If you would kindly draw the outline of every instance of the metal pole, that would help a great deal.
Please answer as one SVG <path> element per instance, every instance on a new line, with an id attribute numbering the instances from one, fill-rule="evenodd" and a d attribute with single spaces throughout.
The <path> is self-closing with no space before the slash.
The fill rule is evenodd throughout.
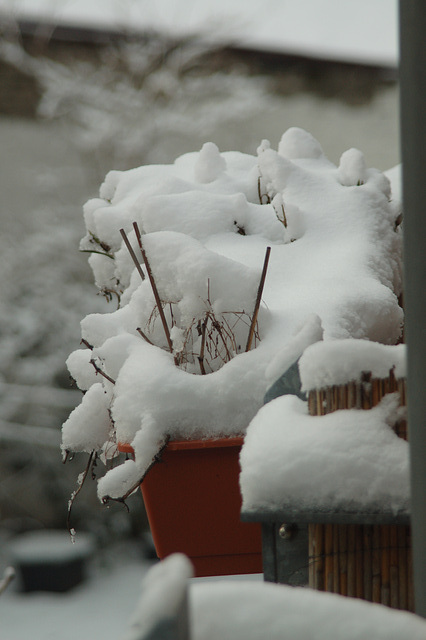
<path id="1" fill-rule="evenodd" d="M 426 617 L 426 34 L 426 4 L 424 0 L 400 0 L 400 90 L 402 156 L 403 170 L 404 232 L 404 261 L 405 275 L 404 296 L 406 316 L 406 334 L 408 354 L 408 416 L 411 464 L 412 528 L 415 604 L 417 614 Z"/>

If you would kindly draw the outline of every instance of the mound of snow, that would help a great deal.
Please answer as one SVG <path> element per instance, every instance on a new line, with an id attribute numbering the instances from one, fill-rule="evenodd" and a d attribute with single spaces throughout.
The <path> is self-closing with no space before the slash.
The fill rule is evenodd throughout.
<path id="1" fill-rule="evenodd" d="M 272 374 L 314 339 L 301 340 L 301 330 L 329 341 L 355 338 L 393 345 L 400 336 L 403 314 L 397 299 L 401 289 L 401 234 L 395 222 L 401 212 L 390 198 L 390 181 L 375 169 L 367 169 L 353 150 L 338 168 L 325 157 L 319 143 L 308 133 L 294 127 L 283 135 L 277 152 L 264 140 L 255 155 L 232 152 L 221 153 L 215 145 L 207 142 L 200 151 L 181 156 L 171 165 L 143 166 L 133 170 L 108 174 L 97 198 L 87 202 L 84 211 L 87 234 L 81 246 L 93 252 L 89 259 L 98 288 L 119 302 L 116 312 L 88 315 L 82 322 L 82 336 L 91 352 L 87 357 L 79 351 L 68 359 L 70 371 L 86 394 L 80 410 L 64 426 L 64 448 L 114 450 L 109 444 L 121 441 L 135 444 L 135 464 L 108 472 L 105 481 L 109 495 L 118 495 L 129 478 L 141 477 L 167 437 L 178 438 L 229 436 L 243 433 L 262 405 Z M 269 245 L 271 253 L 252 345 L 246 350 L 266 250 Z M 142 242 L 161 300 L 162 320 L 136 237 L 133 222 L 142 233 Z M 137 269 L 120 232 L 123 228 L 139 264 Z M 89 426 L 93 416 L 94 434 Z"/>

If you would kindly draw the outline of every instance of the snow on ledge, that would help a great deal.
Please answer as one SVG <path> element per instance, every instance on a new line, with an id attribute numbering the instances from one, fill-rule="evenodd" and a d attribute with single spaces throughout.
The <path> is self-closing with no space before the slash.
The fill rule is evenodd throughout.
<path id="1" fill-rule="evenodd" d="M 249 425 L 240 458 L 241 469 L 240 480 L 244 513 L 269 511 L 328 512 L 392 513 L 396 515 L 407 512 L 409 507 L 409 443 L 395 435 L 390 425 L 398 414 L 396 395 L 387 395 L 377 407 L 370 410 L 348 410 L 338 411 L 322 416 L 309 416 L 307 403 L 292 395 L 286 395 L 272 401 L 263 407 Z"/>
<path id="2" fill-rule="evenodd" d="M 153 632 L 156 628 L 161 629 L 161 624 L 178 616 L 180 609 L 186 607 L 186 592 L 189 579 L 193 577 L 193 568 L 189 559 L 181 553 L 175 553 L 153 567 L 143 579 L 141 596 L 132 619 L 131 626 L 124 640 L 138 640 L 145 637 L 155 637 Z"/>
<path id="3" fill-rule="evenodd" d="M 375 378 L 387 378 L 392 369 L 396 378 L 406 378 L 406 348 L 404 344 L 392 346 L 364 340 L 347 339 L 317 342 L 306 349 L 299 361 L 299 368 L 302 384 L 302 390 L 306 392 L 315 389 L 320 389 L 335 385 L 342 385 L 352 381 L 360 381 L 363 373 L 368 372 Z"/>
<path id="4" fill-rule="evenodd" d="M 426 621 L 418 616 L 361 600 L 313 590 L 269 583 L 239 582 L 223 580 L 219 582 L 191 585 L 191 602 L 192 628 L 194 640 L 218 638 L 231 638 L 235 640 L 257 640 L 261 638 L 276 640 L 287 638 L 294 640 L 343 640 L 362 640 L 366 638 L 370 640 L 400 640 L 405 637 L 414 640 L 423 640 L 426 634 Z"/>

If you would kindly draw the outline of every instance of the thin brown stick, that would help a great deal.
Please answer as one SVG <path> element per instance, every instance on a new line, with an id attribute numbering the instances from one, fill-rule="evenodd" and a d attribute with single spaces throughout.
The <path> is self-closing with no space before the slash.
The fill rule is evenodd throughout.
<path id="1" fill-rule="evenodd" d="M 356 525 L 355 538 L 355 569 L 356 577 L 356 598 L 364 598 L 363 569 L 363 525 Z"/>
<path id="2" fill-rule="evenodd" d="M 120 229 L 120 233 L 122 236 L 131 257 L 139 274 L 140 275 L 142 280 L 145 280 L 145 275 L 131 245 L 125 232 L 124 229 Z"/>
<path id="3" fill-rule="evenodd" d="M 315 390 L 311 390 L 309 393 L 308 398 L 308 402 L 309 416 L 313 416 L 317 415 L 317 409 L 316 394 Z"/>
<path id="4" fill-rule="evenodd" d="M 390 525 L 382 525 L 381 528 L 381 598 L 381 604 L 388 606 L 390 605 Z"/>
<path id="5" fill-rule="evenodd" d="M 260 204 L 262 204 L 261 184 L 261 177 L 259 174 L 257 184 L 258 191 L 258 195 Z"/>
<path id="6" fill-rule="evenodd" d="M 348 535 L 347 540 L 347 595 L 350 597 L 356 597 L 356 579 L 355 556 L 355 529 L 356 525 L 349 525 L 347 531 Z"/>
<path id="7" fill-rule="evenodd" d="M 226 354 L 227 362 L 229 362 L 232 358 L 232 357 L 227 345 L 226 340 L 223 335 L 222 329 L 219 322 L 217 320 L 213 320 L 212 325 L 217 332 L 223 344 Z"/>
<path id="8" fill-rule="evenodd" d="M 286 229 L 287 227 L 287 219 L 286 217 L 284 205 L 283 204 L 281 205 L 283 216 L 283 224 Z"/>
<path id="9" fill-rule="evenodd" d="M 200 353 L 198 357 L 199 364 L 201 372 L 202 375 L 206 375 L 206 373 L 204 365 L 204 357 L 205 341 L 206 335 L 207 319 L 202 323 L 201 336 L 201 344 Z"/>
<path id="10" fill-rule="evenodd" d="M 93 358 L 90 361 L 96 372 L 97 373 L 98 373 L 113 384 L 115 384 L 115 380 L 109 376 L 109 375 L 102 371 Z"/>
<path id="11" fill-rule="evenodd" d="M 259 285 L 253 314 L 250 328 L 247 342 L 245 351 L 247 352 L 250 350 L 253 338 L 255 327 L 257 320 L 262 295 L 270 256 L 271 247 L 267 247 L 264 260 L 263 268 Z"/>
<path id="12" fill-rule="evenodd" d="M 263 199 L 265 196 L 266 200 L 266 204 L 270 204 L 271 203 L 271 199 L 268 193 L 261 194 L 261 177 L 259 174 L 258 179 L 258 195 L 260 204 L 263 205 Z"/>
<path id="13" fill-rule="evenodd" d="M 339 541 L 339 529 L 340 525 L 334 524 L 333 527 L 333 546 L 334 562 L 333 569 L 334 567 L 333 584 L 333 593 L 339 593 L 340 586 L 339 581 L 340 564 Z"/>
<path id="14" fill-rule="evenodd" d="M 348 525 L 343 524 L 339 526 L 339 575 L 339 594 L 346 596 L 347 594 L 348 582 L 347 569 L 348 559 L 347 555 L 347 551 Z"/>
<path id="15" fill-rule="evenodd" d="M 372 406 L 377 406 L 379 403 L 382 397 L 380 391 L 381 391 L 380 387 L 380 383 L 379 379 L 375 378 L 373 378 L 371 382 L 372 386 Z"/>
<path id="16" fill-rule="evenodd" d="M 390 567 L 389 571 L 390 577 L 390 606 L 393 608 L 399 608 L 399 584 L 398 561 L 398 525 L 390 525 Z"/>
<path id="17" fill-rule="evenodd" d="M 338 387 L 335 385 L 333 385 L 332 388 L 332 410 L 335 411 L 339 409 L 339 402 Z"/>
<path id="18" fill-rule="evenodd" d="M 338 408 L 339 410 L 346 409 L 348 408 L 347 395 L 347 386 L 345 385 L 339 385 L 338 388 Z"/>
<path id="19" fill-rule="evenodd" d="M 325 402 L 326 400 L 325 409 L 325 413 L 328 414 L 332 412 L 333 410 L 332 404 L 333 400 L 333 396 L 332 389 L 331 387 L 327 387 L 325 390 Z"/>
<path id="20" fill-rule="evenodd" d="M 414 612 L 415 608 L 414 588 L 413 569 L 412 539 L 411 538 L 411 529 L 407 528 L 407 535 L 409 542 L 407 548 L 407 607 L 408 611 Z"/>
<path id="21" fill-rule="evenodd" d="M 364 585 L 363 589 L 364 593 L 364 599 L 368 601 L 372 601 L 372 585 L 373 581 L 372 572 L 372 539 L 373 531 L 371 525 L 363 525 L 363 567 Z"/>
<path id="22" fill-rule="evenodd" d="M 371 372 L 363 372 L 362 375 L 360 384 L 361 394 L 361 407 L 366 410 L 371 409 L 372 405 L 371 388 Z"/>
<path id="23" fill-rule="evenodd" d="M 333 592 L 334 573 L 333 558 L 333 525 L 331 524 L 324 525 L 325 547 L 325 570 L 324 589 L 329 592 Z"/>
<path id="24" fill-rule="evenodd" d="M 348 409 L 357 407 L 357 401 L 356 384 L 353 382 L 349 382 L 348 387 L 348 403 L 347 407 Z"/>
<path id="25" fill-rule="evenodd" d="M 380 525 L 373 525 L 372 542 L 372 601 L 379 604 L 381 601 L 381 555 L 380 548 L 381 544 L 380 535 Z"/>
<path id="26" fill-rule="evenodd" d="M 398 526 L 398 570 L 399 602 L 399 608 L 405 610 L 408 608 L 408 602 L 407 598 L 408 588 L 408 566 L 407 557 L 408 559 L 407 550 L 407 538 L 408 540 L 407 531 L 408 527 L 404 526 Z"/>
<path id="27" fill-rule="evenodd" d="M 308 566 L 309 586 L 313 589 L 315 582 L 316 559 L 315 556 L 315 524 L 308 524 L 308 560 L 309 564 Z"/>
<path id="28" fill-rule="evenodd" d="M 322 390 L 316 390 L 317 402 L 317 415 L 324 415 L 325 411 L 324 402 L 324 391 Z"/>
<path id="29" fill-rule="evenodd" d="M 168 345 L 171 353 L 173 353 L 173 346 L 168 325 L 165 316 L 161 301 L 155 281 L 146 253 L 143 247 L 141 235 L 139 228 L 136 222 L 134 222 L 133 225 L 136 235 L 141 253 L 148 275 L 151 285 L 154 296 L 160 316 Z"/>
<path id="30" fill-rule="evenodd" d="M 145 341 L 151 345 L 155 346 L 154 344 L 146 335 L 139 326 L 136 330 L 140 333 L 139 334 L 144 338 Z"/>
<path id="31" fill-rule="evenodd" d="M 323 591 L 325 590 L 324 575 L 324 524 L 315 524 L 314 527 L 313 544 L 315 564 L 314 577 L 314 582 L 313 586 L 315 590 Z"/>

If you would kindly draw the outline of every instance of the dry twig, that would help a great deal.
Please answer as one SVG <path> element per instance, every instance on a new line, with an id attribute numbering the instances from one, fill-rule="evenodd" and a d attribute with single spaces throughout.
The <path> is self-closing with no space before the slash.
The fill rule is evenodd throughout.
<path id="1" fill-rule="evenodd" d="M 139 274 L 140 275 L 142 280 L 145 280 L 145 274 L 144 274 L 140 264 L 124 230 L 125 229 L 120 229 L 120 233 L 122 236 L 131 257 Z"/>
<path id="2" fill-rule="evenodd" d="M 266 250 L 263 267 L 262 273 L 259 285 L 253 314 L 250 328 L 247 342 L 245 351 L 247 352 L 250 350 L 253 338 L 255 327 L 260 306 L 260 304 L 268 266 L 271 247 L 267 247 Z"/>
<path id="3" fill-rule="evenodd" d="M 206 373 L 204 365 L 204 357 L 205 341 L 206 337 L 207 319 L 202 323 L 201 328 L 201 344 L 200 353 L 198 357 L 201 373 L 202 375 L 206 375 Z"/>
<path id="4" fill-rule="evenodd" d="M 141 235 L 139 228 L 136 222 L 134 222 L 133 225 L 136 235 L 142 256 L 148 275 L 156 302 L 164 330 L 167 342 L 171 353 L 173 353 L 173 346 L 171 338 L 170 333 L 164 313 L 161 301 L 155 281 L 146 253 L 143 247 Z"/>
<path id="5" fill-rule="evenodd" d="M 71 514 L 72 508 L 76 498 L 80 492 L 90 470 L 93 479 L 94 475 L 94 471 L 93 470 L 96 464 L 97 455 L 95 451 L 91 451 L 90 455 L 85 469 L 78 479 L 78 487 L 71 495 L 68 505 L 67 520 L 66 525 L 71 537 L 73 538 L 75 534 L 74 530 L 71 526 Z"/>
<path id="6" fill-rule="evenodd" d="M 139 326 L 136 330 L 140 333 L 139 334 L 144 338 L 145 341 L 151 345 L 155 346 L 154 344 L 146 335 Z"/>
<path id="7" fill-rule="evenodd" d="M 113 384 L 115 384 L 115 380 L 112 378 L 107 374 L 101 370 L 94 359 L 93 357 L 90 361 L 90 365 L 91 363 L 95 370 L 95 371 L 106 379 Z"/>

